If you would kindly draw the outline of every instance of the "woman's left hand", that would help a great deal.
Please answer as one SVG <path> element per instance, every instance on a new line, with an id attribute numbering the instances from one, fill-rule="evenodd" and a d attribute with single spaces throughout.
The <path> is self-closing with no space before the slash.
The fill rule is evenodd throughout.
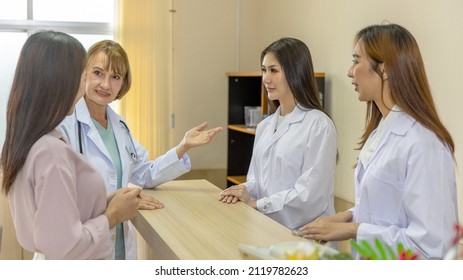
<path id="1" fill-rule="evenodd" d="M 142 194 L 140 194 L 139 199 L 139 204 L 138 209 L 141 210 L 152 210 L 164 208 L 164 204 L 151 196 Z"/>

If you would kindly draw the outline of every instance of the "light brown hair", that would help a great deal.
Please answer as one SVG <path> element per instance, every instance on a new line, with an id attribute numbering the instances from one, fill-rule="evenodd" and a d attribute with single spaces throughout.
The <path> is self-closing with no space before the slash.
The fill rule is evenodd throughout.
<path id="1" fill-rule="evenodd" d="M 435 133 L 438 138 L 454 153 L 454 143 L 450 134 L 441 122 L 435 106 L 425 71 L 424 65 L 418 45 L 415 39 L 410 32 L 400 25 L 394 24 L 385 24 L 383 25 L 371 25 L 359 31 L 355 37 L 354 43 L 361 43 L 371 63 L 373 71 L 377 72 L 381 76 L 381 72 L 378 65 L 384 63 L 388 78 L 388 82 L 393 102 L 422 125 Z M 368 101 L 366 124 L 365 131 L 359 143 L 361 149 L 365 144 L 372 131 L 377 127 L 382 117 L 378 107 L 372 101 Z"/>
<path id="2" fill-rule="evenodd" d="M 88 53 L 88 58 L 86 67 L 92 65 L 100 53 L 104 54 L 106 59 L 104 63 L 105 71 L 109 71 L 110 70 L 117 74 L 121 76 L 123 81 L 122 86 L 119 92 L 116 97 L 116 99 L 121 99 L 129 90 L 131 86 L 131 71 L 129 62 L 128 57 L 125 51 L 120 44 L 111 40 L 103 40 L 96 43 L 89 48 Z"/>

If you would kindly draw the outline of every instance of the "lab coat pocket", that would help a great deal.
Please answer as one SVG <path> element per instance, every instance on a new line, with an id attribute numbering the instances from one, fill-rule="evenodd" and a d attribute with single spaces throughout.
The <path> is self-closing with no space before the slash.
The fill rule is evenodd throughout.
<path id="1" fill-rule="evenodd" d="M 402 197 L 403 199 L 403 184 L 397 177 L 392 174 L 385 172 L 378 168 L 372 168 L 367 176 L 365 183 L 364 181 L 366 194 L 367 197 L 362 199 L 367 199 L 369 205 L 372 223 L 376 224 L 385 225 L 385 226 L 399 223 L 399 215 L 403 208 Z"/>

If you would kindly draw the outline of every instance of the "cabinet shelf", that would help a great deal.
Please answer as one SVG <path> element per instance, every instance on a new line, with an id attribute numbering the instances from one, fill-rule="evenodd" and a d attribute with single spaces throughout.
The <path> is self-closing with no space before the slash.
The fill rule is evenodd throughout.
<path id="1" fill-rule="evenodd" d="M 256 131 L 256 129 L 255 128 L 251 128 L 246 126 L 242 124 L 230 124 L 229 126 L 228 124 L 228 129 L 241 132 L 250 134 L 255 135 Z"/>
<path id="2" fill-rule="evenodd" d="M 227 176 L 227 181 L 232 183 L 236 185 L 238 185 L 242 183 L 246 182 L 246 175 L 242 175 L 244 176 Z"/>
<path id="3" fill-rule="evenodd" d="M 227 162 L 227 187 L 245 182 L 251 158 L 255 135 L 255 128 L 250 128 L 245 126 L 245 119 L 244 114 L 245 110 L 245 106 L 261 106 L 262 110 L 262 114 L 265 114 L 267 109 L 262 90 L 262 75 L 261 71 L 254 71 L 250 72 L 227 72 L 228 82 L 228 142 L 227 153 L 228 157 Z"/>

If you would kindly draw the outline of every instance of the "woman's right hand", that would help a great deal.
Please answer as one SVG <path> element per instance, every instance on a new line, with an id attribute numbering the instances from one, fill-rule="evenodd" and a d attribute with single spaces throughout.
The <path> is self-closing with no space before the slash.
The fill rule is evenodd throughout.
<path id="1" fill-rule="evenodd" d="M 312 222 L 307 224 L 299 229 L 293 230 L 293 234 L 309 239 L 319 240 L 326 241 L 336 241 L 345 240 L 356 237 L 359 224 L 351 222 L 352 220 L 352 213 L 348 211 L 344 212 L 340 212 L 334 215 L 330 216 L 321 217 Z"/>
<path id="2" fill-rule="evenodd" d="M 239 201 L 239 198 L 235 196 L 231 195 L 224 195 L 220 194 L 219 197 L 219 201 L 223 201 L 221 202 L 229 204 L 234 204 Z"/>
<path id="3" fill-rule="evenodd" d="M 221 201 L 224 203 L 232 204 L 238 202 L 236 201 L 241 201 L 256 209 L 257 208 L 255 200 L 252 200 L 250 195 L 244 183 L 239 185 L 235 185 L 228 188 L 222 191 L 219 195 L 219 201 Z"/>
<path id="4" fill-rule="evenodd" d="M 120 188 L 112 197 L 104 213 L 107 217 L 109 222 L 110 229 L 116 225 L 120 223 L 128 220 L 134 217 L 137 213 L 138 209 L 140 195 L 142 188 Z"/>
<path id="5" fill-rule="evenodd" d="M 229 188 L 228 188 L 220 192 L 218 200 L 224 203 L 230 204 L 234 204 L 238 202 L 240 200 L 238 196 L 234 195 L 229 192 L 226 192 Z M 230 188 L 234 187 L 239 186 L 245 187 L 244 184 L 239 184 L 241 185 L 234 185 L 230 187 Z"/>

